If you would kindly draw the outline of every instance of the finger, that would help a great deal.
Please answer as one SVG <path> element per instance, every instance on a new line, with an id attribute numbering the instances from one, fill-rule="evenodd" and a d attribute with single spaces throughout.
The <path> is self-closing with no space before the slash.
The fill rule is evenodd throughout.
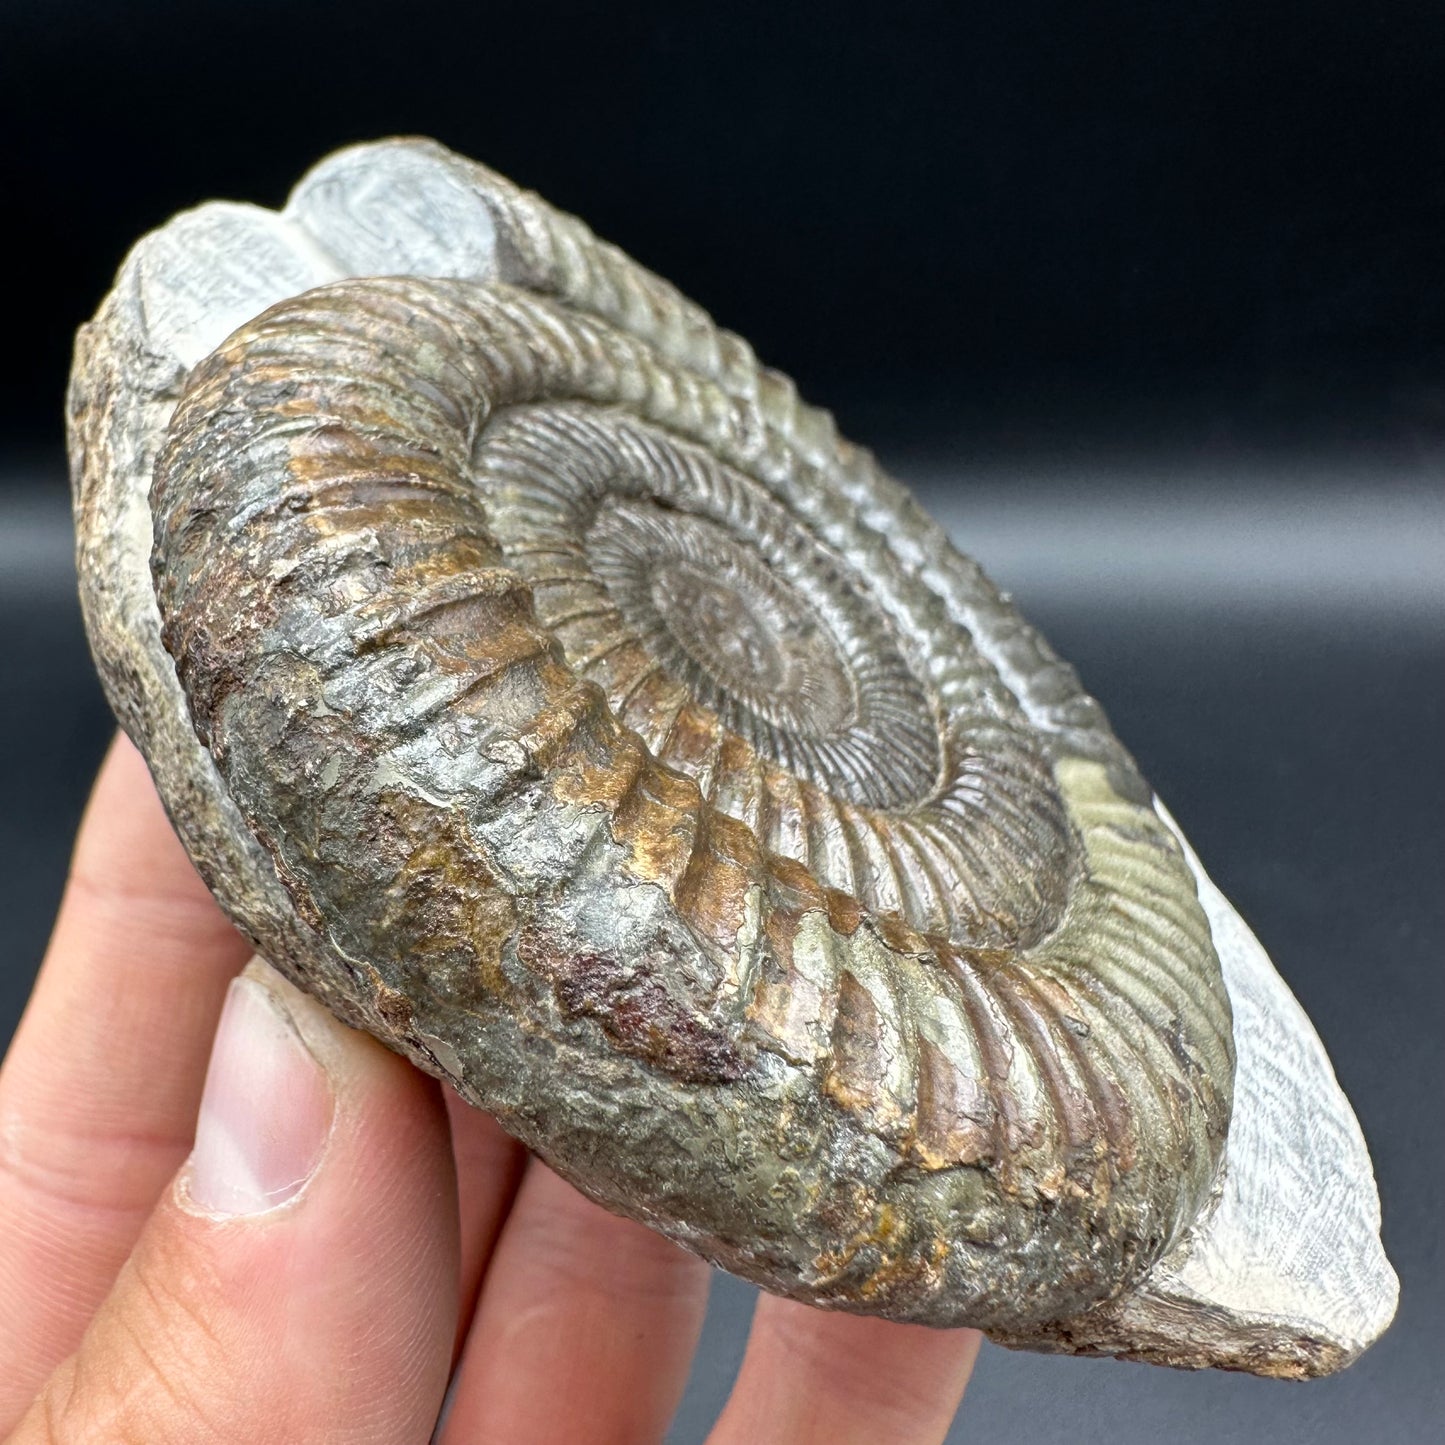
<path id="1" fill-rule="evenodd" d="M 744 1360 L 727 1404 L 707 1445 L 822 1445 L 876 1445 L 929 1445 L 944 1440 L 971 1373 L 981 1338 L 974 1330 L 944 1331 L 816 1310 L 787 1300 L 762 1295 L 759 1300 Z"/>
<path id="2" fill-rule="evenodd" d="M 12 1423 L 51 1368 L 75 1347 L 89 1319 L 109 1288 L 157 1198 L 187 1153 L 211 1037 L 228 982 L 250 952 L 214 904 L 171 831 L 139 754 L 121 738 L 104 762 L 82 826 L 62 907 L 37 985 L 0 1074 L 0 1348 L 0 1435 Z"/>
<path id="3" fill-rule="evenodd" d="M 527 1156 L 524 1147 L 505 1133 L 492 1117 L 464 1103 L 451 1089 L 443 1091 L 451 1126 L 453 1153 L 457 1175 L 461 1242 L 458 1323 L 454 1354 L 459 1356 L 473 1316 L 481 1282 L 524 1173 Z"/>
<path id="4" fill-rule="evenodd" d="M 497 1246 L 462 1358 L 442 1445 L 523 1445 L 564 1440 L 641 1445 L 663 1437 L 682 1392 L 705 1312 L 709 1275 L 704 1264 L 642 1226 L 617 1218 L 587 1200 L 540 1163 L 530 1164 Z"/>
<path id="5" fill-rule="evenodd" d="M 259 1445 L 308 1440 L 426 1445 L 447 1383 L 454 1324 L 457 1254 L 456 1196 L 445 1110 L 437 1087 L 373 1040 L 345 1028 L 258 961 L 232 986 L 212 1055 L 191 1159 L 162 1199 L 75 1355 L 58 1369 L 13 1437 L 13 1445 L 144 1440 L 150 1445 Z"/>

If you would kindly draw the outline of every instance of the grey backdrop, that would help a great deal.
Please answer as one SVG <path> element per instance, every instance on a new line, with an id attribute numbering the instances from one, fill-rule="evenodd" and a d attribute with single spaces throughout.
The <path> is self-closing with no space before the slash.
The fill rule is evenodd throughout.
<path id="1" fill-rule="evenodd" d="M 1445 1396 L 1439 1364 L 1445 1321 L 1441 1242 L 1445 892 L 1440 885 L 1445 846 L 1445 500 L 1437 483 L 1442 454 L 1422 454 L 1416 466 L 1297 459 L 1283 479 L 1244 464 L 1200 478 L 1185 461 L 1161 458 L 1082 471 L 1060 462 L 972 472 L 959 457 L 898 453 L 897 466 L 1081 670 L 1219 882 L 1258 932 L 1324 1037 L 1373 1149 L 1384 1203 L 1386 1244 L 1403 1280 L 1400 1316 L 1387 1337 L 1343 1376 L 1299 1386 L 1215 1373 L 1190 1375 L 1130 1364 L 1045 1358 L 986 1348 L 952 1439 L 1075 1445 L 1082 1441 L 1419 1445 L 1441 1438 Z M 69 837 L 110 726 L 87 657 L 73 594 L 62 478 L 52 469 L 0 505 L 0 654 L 7 682 L 0 705 L 0 909 L 10 935 L 0 986 L 0 1030 L 7 1035 L 21 1008 L 63 880 Z M 673 1443 L 701 1442 L 742 1356 L 751 1292 L 721 1277 Z"/>

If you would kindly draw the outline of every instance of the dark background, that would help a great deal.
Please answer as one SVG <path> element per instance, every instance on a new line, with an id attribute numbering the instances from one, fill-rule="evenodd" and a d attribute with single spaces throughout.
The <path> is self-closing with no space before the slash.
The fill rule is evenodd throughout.
<path id="1" fill-rule="evenodd" d="M 0 1038 L 18 1017 L 63 878 L 68 840 L 108 726 L 72 599 L 60 426 L 70 335 L 100 300 L 128 244 L 177 209 L 217 195 L 277 204 L 304 167 L 339 143 L 397 132 L 429 133 L 543 193 L 680 285 L 879 450 L 1074 662 L 1315 1020 L 1372 1143 L 1403 1299 L 1397 1325 L 1345 1376 L 1303 1386 L 985 1351 L 956 1433 L 995 1441 L 1428 1442 L 1445 1434 L 1440 1355 L 1445 878 L 1445 6 L 1429 3 L 947 4 L 510 5 L 399 3 L 0 0 L 0 176 L 8 287 L 0 369 L 0 888 L 9 941 L 0 974 Z M 749 1294 L 723 1280 L 675 1441 L 699 1441 L 739 1359 Z"/>
<path id="2" fill-rule="evenodd" d="M 342 142 L 392 133 L 429 133 L 548 196 L 679 284 L 840 413 L 847 431 L 914 432 L 917 409 L 970 448 L 1143 436 L 1202 447 L 1324 440 L 1408 447 L 1445 427 L 1445 189 L 1445 8 L 1434 1 L 1139 4 L 1032 0 L 1008 5 L 795 3 L 577 5 L 275 0 L 219 5 L 199 0 L 4 0 L 0 22 L 0 134 L 7 136 L 6 234 L 17 250 L 0 424 L 36 446 L 50 440 L 71 330 L 92 310 L 130 241 L 177 209 L 217 195 L 277 203 L 307 164 Z"/>

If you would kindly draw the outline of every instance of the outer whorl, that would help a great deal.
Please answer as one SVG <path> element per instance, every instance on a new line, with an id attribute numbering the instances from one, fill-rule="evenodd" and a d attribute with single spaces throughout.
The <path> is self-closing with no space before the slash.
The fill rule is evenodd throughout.
<path id="1" fill-rule="evenodd" d="M 145 750 L 192 854 L 230 913 L 279 967 L 477 1102 L 591 1196 L 768 1288 L 819 1304 L 938 1324 L 973 1323 L 1027 1342 L 1204 1363 L 1168 1341 L 1130 1338 L 1118 1315 L 1168 1252 L 1186 1250 L 1220 1191 L 1236 1066 L 1229 997 L 1194 866 L 1097 707 L 1036 634 L 875 463 L 672 288 L 501 178 L 421 146 L 398 147 L 396 168 L 433 165 L 427 184 L 467 195 L 388 215 L 386 186 L 314 184 L 306 200 L 312 252 L 281 234 L 273 294 L 197 366 L 137 381 L 105 312 L 78 364 L 74 404 L 88 618 L 117 711 Z M 171 294 L 170 335 L 214 334 L 228 300 Z M 1291 1373 L 1325 1360 L 1296 1342 L 1259 1359 Z M 83 518 L 108 507 L 123 542 L 106 542 Z"/>

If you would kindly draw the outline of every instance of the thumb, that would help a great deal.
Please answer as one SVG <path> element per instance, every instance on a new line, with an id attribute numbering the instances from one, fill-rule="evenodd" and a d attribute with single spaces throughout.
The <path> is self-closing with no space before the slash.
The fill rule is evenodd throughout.
<path id="1" fill-rule="evenodd" d="M 161 1201 L 75 1354 L 56 1371 L 11 1439 L 12 1445 L 146 1441 L 150 1445 L 256 1445 L 283 1440 L 427 1442 L 437 1417 L 448 1377 L 457 1293 L 456 1191 L 445 1111 L 435 1085 L 368 1037 L 349 1030 L 257 960 L 231 986 L 214 1044 L 191 1157 Z"/>

